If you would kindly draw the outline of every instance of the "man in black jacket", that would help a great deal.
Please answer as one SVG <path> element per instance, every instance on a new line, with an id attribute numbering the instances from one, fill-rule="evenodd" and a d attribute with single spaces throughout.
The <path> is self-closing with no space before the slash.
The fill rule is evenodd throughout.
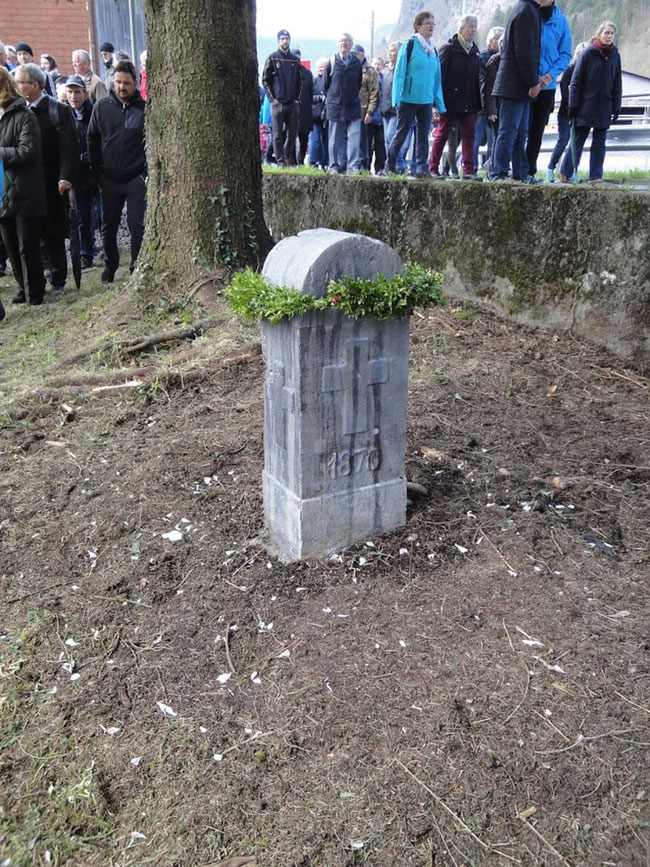
<path id="1" fill-rule="evenodd" d="M 69 108 L 48 96 L 44 91 L 46 78 L 44 72 L 34 63 L 19 65 L 14 74 L 16 83 L 29 108 L 34 112 L 40 127 L 47 202 L 47 215 L 43 222 L 41 235 L 50 275 L 52 294 L 63 294 L 67 276 L 67 261 L 65 243 L 68 192 L 76 181 L 79 159 L 73 116 Z"/>
<path id="2" fill-rule="evenodd" d="M 89 268 L 93 266 L 95 224 L 93 212 L 97 191 L 97 184 L 91 171 L 87 137 L 93 105 L 88 93 L 84 79 L 80 76 L 74 75 L 68 78 L 65 84 L 67 102 L 73 112 L 78 144 L 80 162 L 78 176 L 74 191 L 77 219 L 77 226 L 70 229 L 78 232 L 82 268 Z"/>
<path id="3" fill-rule="evenodd" d="M 143 239 L 146 204 L 146 178 L 145 133 L 144 116 L 145 104 L 137 88 L 137 73 L 131 61 L 121 61 L 116 64 L 111 94 L 95 103 L 88 131 L 88 143 L 91 168 L 101 190 L 103 210 L 103 239 L 106 264 L 101 276 L 102 282 L 113 282 L 119 263 L 117 236 L 122 210 L 126 201 L 127 223 L 129 229 L 131 259 L 129 270 L 133 272 Z"/>
<path id="4" fill-rule="evenodd" d="M 313 126 L 312 110 L 313 96 L 313 78 L 309 70 L 300 63 L 299 69 L 302 77 L 301 91 L 299 103 L 298 138 L 298 165 L 304 164 L 305 159 L 307 152 L 309 135 Z M 301 61 L 301 51 L 295 50 L 295 54 Z"/>
<path id="5" fill-rule="evenodd" d="M 265 63 L 262 76 L 262 83 L 271 103 L 274 152 L 278 166 L 296 165 L 296 150 L 295 146 L 298 129 L 299 112 L 298 103 L 300 99 L 302 80 L 299 59 L 289 49 L 291 36 L 287 30 L 280 30 L 277 35 L 278 43 L 278 50 L 269 55 Z"/>
<path id="6" fill-rule="evenodd" d="M 494 96 L 499 98 L 499 128 L 493 152 L 493 169 L 489 180 L 501 180 L 507 177 L 511 159 L 513 179 L 524 181 L 530 176 L 525 151 L 531 101 L 538 96 L 542 85 L 539 75 L 541 20 L 539 12 L 539 0 L 518 0 L 509 18 L 505 29 L 503 50 L 493 92 Z"/>

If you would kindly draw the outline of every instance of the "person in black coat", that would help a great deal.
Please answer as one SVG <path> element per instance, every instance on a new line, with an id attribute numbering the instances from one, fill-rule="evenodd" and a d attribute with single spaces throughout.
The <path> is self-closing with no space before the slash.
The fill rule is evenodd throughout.
<path id="1" fill-rule="evenodd" d="M 309 139 L 309 165 L 313 167 L 328 168 L 328 153 L 327 124 L 325 104 L 324 79 L 328 58 L 322 57 L 317 60 L 316 67 L 317 74 L 313 77 L 312 120 L 313 124 Z"/>
<path id="2" fill-rule="evenodd" d="M 313 92 L 313 78 L 311 72 L 301 64 L 299 68 L 302 81 L 298 109 L 299 113 L 298 118 L 298 155 L 297 159 L 298 165 L 303 165 L 307 152 L 309 135 L 313 126 L 312 110 Z M 301 53 L 299 49 L 295 49 L 293 53 L 301 60 Z"/>
<path id="3" fill-rule="evenodd" d="M 65 243 L 68 206 L 68 192 L 76 181 L 79 159 L 77 140 L 71 109 L 44 93 L 45 74 L 36 64 L 30 63 L 19 66 L 14 75 L 18 88 L 38 121 L 41 133 L 43 166 L 45 174 L 47 205 L 47 214 L 42 226 L 42 242 L 50 273 L 50 280 L 53 294 L 60 294 L 64 291 L 67 275 L 67 261 Z"/>
<path id="4" fill-rule="evenodd" d="M 483 144 L 487 144 L 486 162 L 490 159 L 494 143 L 494 126 L 488 121 L 484 97 L 484 85 L 488 62 L 494 56 L 499 54 L 499 43 L 504 31 L 503 27 L 493 27 L 488 32 L 486 39 L 486 47 L 479 54 L 480 65 L 479 74 L 479 81 L 481 96 L 482 111 L 478 115 L 475 133 L 474 162 L 474 172 L 479 171 L 479 149 Z"/>
<path id="5" fill-rule="evenodd" d="M 575 124 L 575 147 L 576 171 L 590 128 L 592 132 L 592 142 L 590 152 L 589 181 L 602 181 L 603 167 L 606 150 L 606 137 L 610 124 L 616 121 L 621 109 L 622 91 L 621 58 L 614 42 L 616 28 L 612 21 L 605 21 L 599 26 L 596 36 L 577 61 L 569 88 L 569 121 Z M 565 155 L 560 171 L 560 180 L 570 178 L 574 170 L 573 159 L 570 148 Z"/>
<path id="6" fill-rule="evenodd" d="M 488 125 L 488 129 L 491 130 L 492 145 L 489 149 L 489 154 L 484 167 L 489 173 L 492 168 L 494 143 L 498 133 L 499 98 L 494 95 L 493 91 L 501 60 L 501 53 L 504 43 L 503 36 L 499 41 L 499 50 L 490 57 L 486 65 L 485 76 L 481 85 L 481 93 L 484 115 Z"/>
<path id="7" fill-rule="evenodd" d="M 462 176 L 465 180 L 474 178 L 474 136 L 478 113 L 481 108 L 479 77 L 480 65 L 479 52 L 474 40 L 477 31 L 478 19 L 472 15 L 464 15 L 461 20 L 458 31 L 440 50 L 440 59 L 443 95 L 447 112 L 441 113 L 435 131 L 429 166 L 434 175 L 438 175 L 440 162 L 445 145 L 454 125 L 459 129 L 462 149 Z"/>
<path id="8" fill-rule="evenodd" d="M 500 180 L 507 177 L 512 160 L 513 178 L 527 181 L 529 174 L 525 151 L 531 101 L 539 94 L 541 87 L 539 73 L 541 26 L 539 6 L 552 4 L 553 0 L 519 0 L 509 16 L 503 38 L 504 45 L 492 95 L 499 98 L 499 128 L 493 152 L 491 180 Z"/>
<path id="9" fill-rule="evenodd" d="M 290 33 L 284 29 L 277 32 L 278 50 L 270 54 L 265 63 L 262 75 L 262 83 L 271 103 L 274 153 L 278 166 L 296 165 L 296 152 L 295 143 L 298 131 L 299 110 L 298 106 L 302 84 L 301 65 L 295 54 L 290 51 Z"/>
<path id="10" fill-rule="evenodd" d="M 10 73 L 5 68 L 0 68 L 0 153 L 4 166 L 4 185 L 0 207 L 0 231 L 20 292 L 11 300 L 17 303 L 43 304 L 45 284 L 40 248 L 41 223 L 46 211 L 45 181 L 41 153 L 41 137 L 37 120 L 25 104 Z"/>
<path id="11" fill-rule="evenodd" d="M 577 60 L 584 50 L 589 46 L 590 42 L 581 42 L 576 47 L 570 64 L 561 77 L 559 82 L 561 99 L 557 114 L 558 138 L 550 157 L 545 180 L 550 183 L 554 183 L 554 172 L 561 159 L 570 138 L 570 130 L 568 114 L 569 106 L 569 86 Z"/>
<path id="12" fill-rule="evenodd" d="M 77 227 L 71 227 L 71 231 L 76 230 L 79 235 L 79 245 L 82 269 L 93 267 L 95 224 L 94 212 L 98 193 L 97 184 L 91 169 L 88 148 L 88 130 L 93 108 L 93 104 L 89 96 L 84 79 L 80 76 L 74 74 L 65 82 L 67 101 L 73 112 L 79 152 L 79 170 L 74 192 L 77 220 Z"/>

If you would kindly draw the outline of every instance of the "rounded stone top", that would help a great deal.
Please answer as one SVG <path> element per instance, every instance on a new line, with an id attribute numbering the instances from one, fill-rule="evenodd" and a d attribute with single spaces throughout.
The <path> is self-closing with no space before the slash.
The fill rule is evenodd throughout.
<path id="1" fill-rule="evenodd" d="M 285 238 L 272 249 L 264 264 L 263 274 L 272 285 L 293 288 L 316 297 L 324 296 L 330 279 L 337 280 L 344 276 L 367 279 L 376 279 L 380 274 L 390 279 L 403 270 L 403 264 L 397 253 L 387 244 L 363 235 L 322 228 L 301 231 L 298 235 Z"/>

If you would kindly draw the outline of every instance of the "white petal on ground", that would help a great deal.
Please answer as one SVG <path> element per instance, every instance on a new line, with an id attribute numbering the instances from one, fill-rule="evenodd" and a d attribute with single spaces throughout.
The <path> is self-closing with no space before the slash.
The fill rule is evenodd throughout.
<path id="1" fill-rule="evenodd" d="M 75 673 L 71 675 L 70 680 L 74 682 L 80 679 L 81 675 L 79 673 Z"/>
<path id="2" fill-rule="evenodd" d="M 173 530 L 168 532 L 161 535 L 161 538 L 174 542 L 180 541 L 183 537 L 182 533 L 177 530 Z"/>
<path id="3" fill-rule="evenodd" d="M 217 682 L 222 685 L 226 684 L 230 679 L 232 676 L 232 672 L 227 672 L 220 674 L 217 678 Z"/>
<path id="4" fill-rule="evenodd" d="M 465 547 L 455 542 L 455 546 L 461 554 L 465 554 L 468 553 L 468 549 Z"/>
<path id="5" fill-rule="evenodd" d="M 157 701 L 156 704 L 165 717 L 174 718 L 179 715 L 169 706 L 161 701 Z"/>
<path id="6" fill-rule="evenodd" d="M 140 756 L 135 756 L 130 759 L 130 763 L 134 766 L 137 767 L 141 763 L 142 757 Z"/>

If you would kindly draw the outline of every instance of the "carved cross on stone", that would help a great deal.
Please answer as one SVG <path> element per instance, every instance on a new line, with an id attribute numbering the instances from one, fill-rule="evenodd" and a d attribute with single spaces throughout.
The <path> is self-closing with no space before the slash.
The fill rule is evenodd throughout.
<path id="1" fill-rule="evenodd" d="M 267 387 L 270 404 L 273 409 L 273 425 L 275 433 L 275 441 L 282 449 L 287 450 L 287 413 L 293 413 L 295 408 L 295 390 L 286 384 L 286 376 L 284 364 L 279 361 L 275 361 L 268 375 Z"/>
<path id="2" fill-rule="evenodd" d="M 385 358 L 369 359 L 369 340 L 365 338 L 352 338 L 347 341 L 345 349 L 345 363 L 336 365 L 328 365 L 322 368 L 322 392 L 344 391 L 343 414 L 343 434 L 350 434 L 368 431 L 368 386 L 389 382 L 389 360 Z"/>

